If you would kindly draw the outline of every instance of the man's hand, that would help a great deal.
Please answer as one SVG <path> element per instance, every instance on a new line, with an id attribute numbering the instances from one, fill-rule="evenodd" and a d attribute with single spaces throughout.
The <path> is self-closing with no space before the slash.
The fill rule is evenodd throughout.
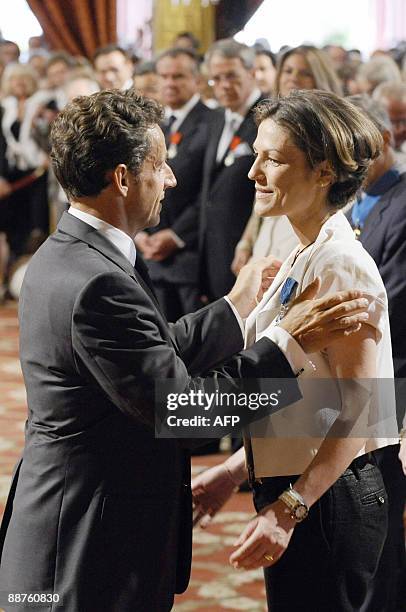
<path id="1" fill-rule="evenodd" d="M 270 286 L 281 266 L 281 262 L 270 255 L 270 256 L 252 261 L 242 268 L 233 287 L 228 295 L 228 297 L 243 319 L 249 315 L 262 298 L 265 292 Z"/>
<path id="2" fill-rule="evenodd" d="M 237 549 L 231 555 L 229 561 L 236 568 L 242 568 L 250 570 L 273 565 L 283 554 L 287 548 L 291 539 L 296 522 L 290 516 L 290 512 L 284 503 L 278 500 L 260 511 L 254 519 L 250 521 L 240 536 L 234 544 Z"/>
<path id="3" fill-rule="evenodd" d="M 193 523 L 195 526 L 199 523 L 202 528 L 206 527 L 214 516 L 226 502 L 237 488 L 237 484 L 233 479 L 223 463 L 206 470 L 192 479 L 192 490 L 194 514 Z"/>
<path id="4" fill-rule="evenodd" d="M 151 250 L 150 237 L 148 233 L 144 231 L 141 231 L 135 235 L 134 241 L 136 248 L 140 250 L 144 257 L 145 257 L 147 253 Z"/>
<path id="5" fill-rule="evenodd" d="M 179 246 L 175 240 L 171 231 L 167 229 L 161 230 L 150 236 L 148 255 L 146 257 L 155 261 L 162 261 L 166 259 L 175 252 L 179 250 Z"/>
<path id="6" fill-rule="evenodd" d="M 1 177 L 0 178 L 0 199 L 6 198 L 11 192 L 11 187 L 9 182 L 5 179 Z"/>
<path id="7" fill-rule="evenodd" d="M 293 302 L 289 310 L 279 325 L 289 333 L 302 347 L 306 353 L 313 353 L 324 349 L 335 341 L 360 329 L 362 324 L 368 320 L 368 315 L 366 311 L 369 305 L 368 300 L 364 297 L 362 292 L 353 290 L 337 292 L 336 294 L 320 299 L 314 299 L 320 287 L 320 279 L 316 278 Z"/>

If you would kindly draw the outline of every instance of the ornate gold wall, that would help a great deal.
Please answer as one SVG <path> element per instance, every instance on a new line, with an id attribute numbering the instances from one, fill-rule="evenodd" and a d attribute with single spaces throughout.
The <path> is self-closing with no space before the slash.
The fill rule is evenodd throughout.
<path id="1" fill-rule="evenodd" d="M 201 52 L 205 52 L 214 39 L 215 23 L 215 7 L 211 5 L 203 7 L 200 0 L 190 0 L 189 4 L 185 4 L 180 0 L 178 4 L 170 0 L 155 0 L 154 5 L 153 28 L 154 52 L 157 53 L 171 46 L 176 34 L 182 31 L 191 31 L 201 42 Z"/>

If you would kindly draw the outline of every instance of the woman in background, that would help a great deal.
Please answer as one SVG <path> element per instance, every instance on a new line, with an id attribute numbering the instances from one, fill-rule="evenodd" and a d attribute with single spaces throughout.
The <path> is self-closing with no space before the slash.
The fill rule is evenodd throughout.
<path id="1" fill-rule="evenodd" d="M 0 228 L 6 235 L 12 255 L 15 258 L 31 250 L 32 246 L 28 243 L 38 234 L 45 236 L 48 230 L 48 207 L 46 174 L 47 158 L 31 137 L 24 138 L 22 134 L 29 133 L 30 127 L 27 123 L 26 111 L 28 102 L 37 89 L 37 77 L 29 65 L 10 64 L 5 68 L 2 78 L 2 97 L 1 104 L 2 110 L 1 129 L 5 144 L 1 166 L 4 168 L 3 177 L 8 183 L 9 191 L 7 197 L 0 201 Z"/>
<path id="2" fill-rule="evenodd" d="M 309 45 L 302 45 L 288 50 L 280 59 L 275 77 L 274 96 L 285 96 L 294 90 L 306 90 L 315 89 L 327 91 L 342 95 L 342 87 L 329 58 L 325 52 Z M 297 243 L 297 239 L 285 217 L 261 219 L 253 211 L 242 236 L 236 247 L 234 259 L 232 263 L 232 270 L 237 275 L 242 266 L 252 257 L 258 258 L 272 254 L 275 258 L 276 267 L 283 261 Z"/>

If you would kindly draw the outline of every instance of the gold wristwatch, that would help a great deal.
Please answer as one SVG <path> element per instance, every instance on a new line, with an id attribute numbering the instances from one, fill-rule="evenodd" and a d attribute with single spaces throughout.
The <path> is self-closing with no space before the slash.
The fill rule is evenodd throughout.
<path id="1" fill-rule="evenodd" d="M 278 498 L 288 507 L 291 512 L 289 516 L 297 522 L 302 522 L 308 515 L 309 509 L 302 496 L 290 485 Z"/>

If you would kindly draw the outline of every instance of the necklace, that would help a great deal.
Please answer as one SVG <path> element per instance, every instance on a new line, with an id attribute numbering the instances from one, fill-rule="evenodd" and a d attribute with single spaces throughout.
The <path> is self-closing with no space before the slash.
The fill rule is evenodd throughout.
<path id="1" fill-rule="evenodd" d="M 294 256 L 294 257 L 290 266 L 292 268 L 293 266 L 296 262 L 300 254 L 304 252 L 309 246 L 313 245 L 315 241 L 313 241 L 301 249 L 298 250 Z"/>

